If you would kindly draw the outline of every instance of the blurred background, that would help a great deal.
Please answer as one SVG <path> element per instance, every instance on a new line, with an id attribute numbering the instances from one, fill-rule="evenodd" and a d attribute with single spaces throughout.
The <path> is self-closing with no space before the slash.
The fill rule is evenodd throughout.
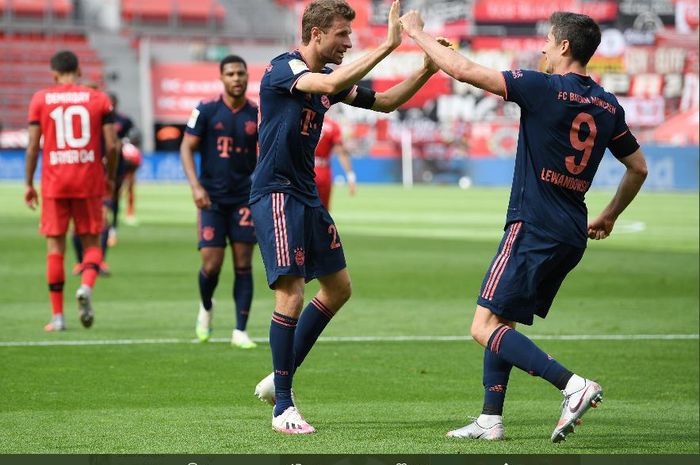
<path id="1" fill-rule="evenodd" d="M 84 78 L 119 96 L 119 112 L 129 116 L 140 130 L 144 160 L 137 177 L 142 180 L 184 180 L 177 153 L 184 124 L 198 101 L 220 94 L 218 60 L 231 53 L 241 55 L 249 64 L 249 98 L 257 101 L 260 78 L 269 60 L 299 43 L 300 16 L 309 0 L 0 0 L 0 179 L 23 179 L 27 106 L 34 91 L 52 84 L 48 61 L 57 50 L 70 49 L 79 55 Z M 698 188 L 698 0 L 402 0 L 402 9 L 422 9 L 428 32 L 452 39 L 462 53 L 482 64 L 501 70 L 522 68 L 539 69 L 548 16 L 555 10 L 582 12 L 598 20 L 603 30 L 602 42 L 587 70 L 608 90 L 616 94 L 625 109 L 627 121 L 649 156 L 650 175 L 646 189 L 669 190 Z M 329 115 L 341 123 L 345 144 L 353 156 L 358 182 L 405 183 L 419 182 L 485 186 L 509 186 L 518 133 L 519 106 L 438 73 L 399 111 L 386 115 L 342 105 L 336 105 Z M 347 63 L 384 39 L 390 0 L 351 0 L 358 15 L 353 24 L 353 50 L 345 59 Z M 363 84 L 381 92 L 421 65 L 422 55 L 407 37 L 401 47 L 369 74 Z M 607 156 L 593 185 L 600 187 L 616 186 L 622 166 Z"/>

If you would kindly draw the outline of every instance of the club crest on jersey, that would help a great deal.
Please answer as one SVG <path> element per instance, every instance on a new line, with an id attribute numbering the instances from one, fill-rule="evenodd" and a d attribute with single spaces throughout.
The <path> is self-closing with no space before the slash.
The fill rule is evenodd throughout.
<path id="1" fill-rule="evenodd" d="M 273 65 L 271 63 L 266 67 L 265 71 L 266 73 L 271 71 L 273 69 Z"/>
<path id="2" fill-rule="evenodd" d="M 325 95 L 322 95 L 321 98 L 321 104 L 327 109 L 329 109 L 331 105 L 329 98 Z"/>
<path id="3" fill-rule="evenodd" d="M 215 233 L 215 228 L 210 226 L 207 226 L 202 229 L 202 239 L 206 241 L 210 241 L 214 239 Z"/>
<path id="4" fill-rule="evenodd" d="M 245 124 L 245 133 L 248 135 L 253 135 L 256 133 L 257 129 L 257 122 L 253 121 L 246 121 Z"/>
<path id="5" fill-rule="evenodd" d="M 224 126 L 222 122 L 220 121 L 214 125 L 214 129 L 217 130 L 224 130 Z"/>
<path id="6" fill-rule="evenodd" d="M 304 265 L 305 259 L 305 253 L 303 248 L 299 247 L 297 247 L 294 251 L 294 257 L 296 265 L 300 267 Z"/>

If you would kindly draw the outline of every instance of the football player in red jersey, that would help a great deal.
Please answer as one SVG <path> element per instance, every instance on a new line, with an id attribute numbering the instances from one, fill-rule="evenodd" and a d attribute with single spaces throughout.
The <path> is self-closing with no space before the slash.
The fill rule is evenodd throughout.
<path id="1" fill-rule="evenodd" d="M 315 151 L 315 180 L 321 201 L 326 209 L 330 211 L 330 202 L 333 179 L 331 165 L 331 155 L 334 149 L 345 172 L 350 195 L 354 195 L 356 188 L 356 176 L 352 169 L 349 153 L 343 145 L 341 127 L 336 121 L 326 117 L 321 132 L 321 136 Z"/>
<path id="2" fill-rule="evenodd" d="M 80 321 L 88 329 L 93 323 L 94 315 L 91 302 L 91 296 L 102 258 L 99 236 L 103 226 L 102 200 L 106 191 L 112 188 L 116 173 L 116 137 L 113 125 L 113 110 L 109 98 L 102 92 L 77 84 L 80 74 L 78 57 L 72 51 L 60 51 L 50 59 L 55 85 L 34 94 L 29 107 L 28 122 L 29 141 L 26 153 L 25 202 L 33 210 L 40 203 L 33 181 L 40 149 L 40 138 L 44 137 L 41 179 L 41 209 L 40 232 L 47 237 L 47 277 L 53 317 L 45 327 L 46 332 L 64 330 L 66 326 L 63 314 L 64 256 L 66 245 L 66 233 L 71 219 L 85 251 L 83 259 L 84 270 L 76 297 L 78 301 Z M 101 153 L 103 140 L 107 164 L 107 179 Z"/>

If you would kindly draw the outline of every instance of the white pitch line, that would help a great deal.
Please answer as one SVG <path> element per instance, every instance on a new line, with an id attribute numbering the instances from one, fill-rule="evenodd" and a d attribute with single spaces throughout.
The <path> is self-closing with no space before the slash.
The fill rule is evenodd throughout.
<path id="1" fill-rule="evenodd" d="M 136 345 L 159 344 L 194 344 L 200 342 L 195 339 L 164 338 L 160 339 L 124 339 L 102 340 L 24 341 L 10 341 L 0 342 L 0 347 L 35 347 L 58 346 L 88 346 L 111 345 Z M 632 340 L 700 340 L 700 334 L 633 334 L 631 335 L 532 335 L 527 337 L 534 340 L 564 340 L 568 341 L 601 340 L 623 341 Z M 473 338 L 467 336 L 342 336 L 338 337 L 320 337 L 319 342 L 377 342 L 460 341 L 468 341 Z M 229 343 L 230 339 L 222 338 L 214 338 L 209 341 L 215 343 Z M 256 343 L 268 343 L 268 338 L 252 338 Z"/>

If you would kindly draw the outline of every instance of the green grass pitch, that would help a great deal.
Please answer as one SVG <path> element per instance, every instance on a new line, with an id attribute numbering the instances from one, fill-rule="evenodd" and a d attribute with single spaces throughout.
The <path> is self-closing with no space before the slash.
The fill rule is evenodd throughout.
<path id="1" fill-rule="evenodd" d="M 467 416 L 480 413 L 482 351 L 474 341 L 428 338 L 432 336 L 467 336 L 479 285 L 500 238 L 508 196 L 506 189 L 379 186 L 362 185 L 354 199 L 343 188 L 336 189 L 332 211 L 340 232 L 353 282 L 353 297 L 323 334 L 330 339 L 318 343 L 297 375 L 295 385 L 301 410 L 319 432 L 311 437 L 285 437 L 270 431 L 271 410 L 253 396 L 254 385 L 271 370 L 269 347 L 264 342 L 252 351 L 235 350 L 227 342 L 233 325 L 231 260 L 228 255 L 216 294 L 218 303 L 213 344 L 192 344 L 198 300 L 195 210 L 186 184 L 138 185 L 138 227 L 120 226 L 118 245 L 108 252 L 113 276 L 98 280 L 94 295 L 96 321 L 89 331 L 79 325 L 73 296 L 79 280 L 71 276 L 72 250 L 67 253 L 66 313 L 69 330 L 57 335 L 41 331 L 50 314 L 45 277 L 45 241 L 38 234 L 38 214 L 24 207 L 20 183 L 1 183 L 0 222 L 0 453 L 373 453 L 624 454 L 699 453 L 698 240 L 698 193 L 642 193 L 620 220 L 616 232 L 608 240 L 591 243 L 583 261 L 565 281 L 549 317 L 521 330 L 566 366 L 601 383 L 606 391 L 603 406 L 588 413 L 576 434 L 560 445 L 548 441 L 559 415 L 561 394 L 547 383 L 513 370 L 505 408 L 506 441 L 496 443 L 448 439 L 444 432 L 467 423 Z M 273 301 L 257 251 L 254 268 L 256 290 L 249 325 L 251 337 L 266 338 Z M 593 192 L 589 196 L 590 213 L 597 214 L 613 193 Z M 396 340 L 397 336 L 427 336 L 423 339 Z M 373 338 L 364 341 L 340 339 L 352 336 Z M 316 284 L 307 287 L 307 299 L 315 293 Z M 92 340 L 112 343 L 78 345 Z M 45 341 L 52 345 L 17 345 Z"/>

